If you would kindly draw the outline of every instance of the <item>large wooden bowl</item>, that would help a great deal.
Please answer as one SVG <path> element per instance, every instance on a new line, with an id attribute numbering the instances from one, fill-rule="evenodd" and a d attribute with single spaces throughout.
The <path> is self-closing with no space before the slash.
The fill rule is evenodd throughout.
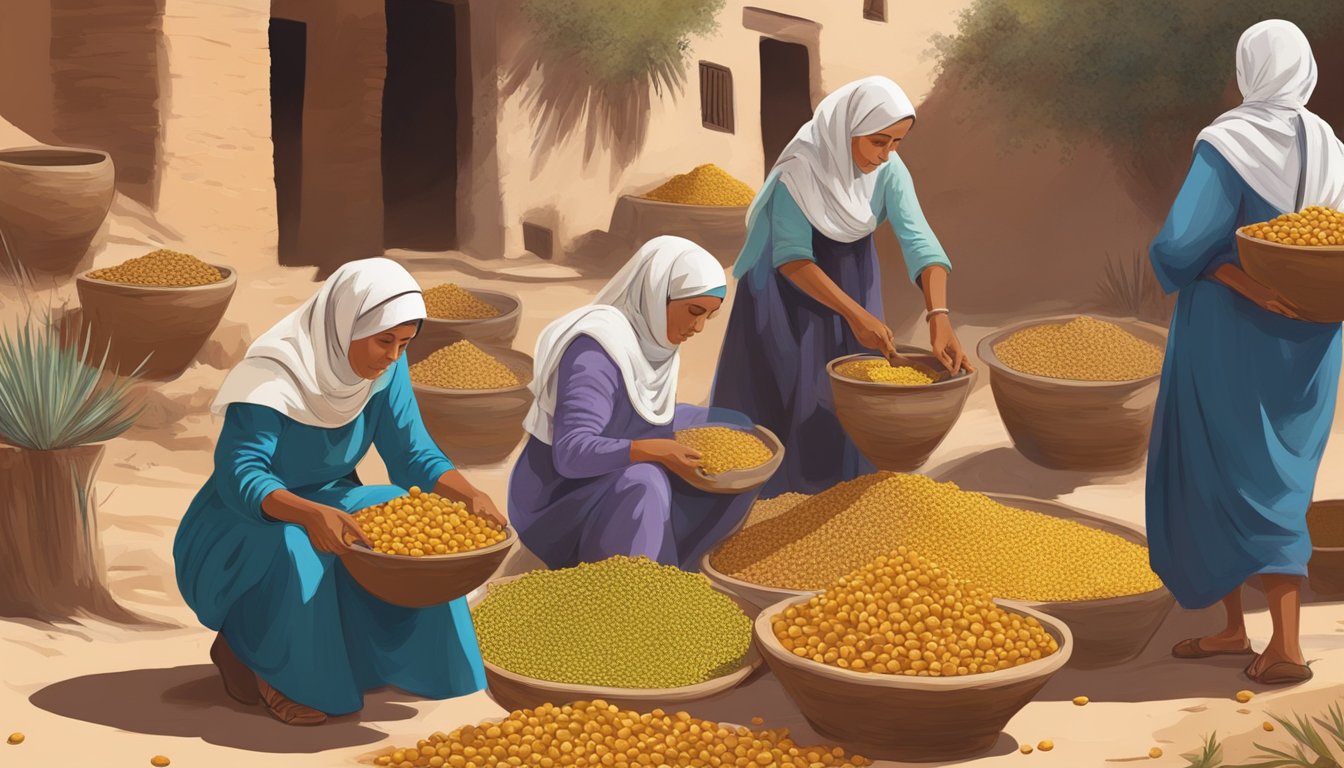
<path id="1" fill-rule="evenodd" d="M 864 756 L 914 762 L 953 761 L 983 754 L 993 747 L 1004 727 L 1068 661 L 1074 645 L 1070 630 L 1064 622 L 1028 608 L 1004 604 L 1004 608 L 1036 618 L 1056 640 L 1060 648 L 1052 655 L 1007 670 L 957 677 L 916 677 L 857 672 L 815 662 L 787 652 L 774 636 L 771 625 L 773 617 L 804 600 L 790 599 L 772 605 L 755 618 L 755 641 L 772 672 L 818 734 Z"/>
<path id="2" fill-rule="evenodd" d="M 422 608 L 441 604 L 465 596 L 489 580 L 517 541 L 516 533 L 511 527 L 506 529 L 506 539 L 491 546 L 463 553 L 417 557 L 383 554 L 358 545 L 340 556 L 343 565 L 364 589 L 385 602 L 408 608 Z"/>
<path id="3" fill-rule="evenodd" d="M 763 486 L 773 475 L 782 463 L 786 449 L 775 434 L 762 426 L 757 425 L 749 431 L 762 441 L 772 452 L 772 456 L 766 463 L 756 467 L 725 472 L 711 476 L 698 469 L 693 479 L 688 481 L 694 487 L 707 492 L 721 494 L 739 494 L 755 490 Z M 706 424 L 696 428 L 711 426 L 727 426 L 723 425 Z"/>
<path id="4" fill-rule="evenodd" d="M 507 670 L 488 661 L 484 663 L 490 696 L 501 706 L 510 710 L 534 708 L 547 703 L 559 706 L 579 701 L 603 700 L 611 704 L 644 712 L 656 707 L 680 706 L 690 702 L 703 700 L 728 692 L 742 683 L 761 665 L 763 659 L 752 644 L 740 667 L 730 673 L 698 684 L 674 688 L 654 689 L 619 688 L 552 682 L 524 676 Z M 473 609 L 488 597 L 491 588 L 517 580 L 521 575 L 492 580 L 470 603 Z M 728 593 L 748 617 L 754 618 L 757 613 L 755 607 Z"/>
<path id="5" fill-rule="evenodd" d="M 734 263 L 745 243 L 747 234 L 746 219 L 749 207 L 692 205 L 664 202 L 628 195 L 620 198 L 616 204 L 610 232 L 626 240 L 628 245 L 635 248 L 658 236 L 673 235 L 684 237 L 696 242 L 726 267 Z"/>
<path id="6" fill-rule="evenodd" d="M 783 600 L 794 600 L 819 594 L 818 590 L 795 590 L 766 586 L 743 580 L 720 571 L 713 564 L 712 559 L 718 548 L 702 556 L 700 563 L 700 571 L 719 589 L 750 605 L 758 612 Z"/>
<path id="7" fill-rule="evenodd" d="M 1338 534 L 1344 527 L 1339 521 L 1344 517 L 1344 500 L 1329 500 L 1312 503 L 1307 514 L 1307 522 L 1313 546 L 1311 558 L 1308 565 L 1308 578 L 1311 589 L 1319 595 L 1331 597 L 1344 595 L 1344 538 Z M 1329 518 L 1334 518 L 1332 526 L 1327 523 Z"/>
<path id="8" fill-rule="evenodd" d="M 86 271 L 75 278 L 85 325 L 91 332 L 93 354 L 99 357 L 107 349 L 109 366 L 121 374 L 129 374 L 143 363 L 141 374 L 146 378 L 160 380 L 175 378 L 187 369 L 218 326 L 236 289 L 237 277 L 234 269 L 221 265 L 213 265 L 225 275 L 222 281 L 202 286 L 178 287 L 129 285 L 94 279 Z"/>
<path id="9" fill-rule="evenodd" d="M 1145 460 L 1161 374 L 1130 381 L 1111 382 L 1064 380 L 1033 375 L 1010 368 L 995 355 L 994 346 L 1021 330 L 1041 325 L 1066 323 L 1079 315 L 1068 315 L 1021 323 L 998 331 L 982 339 L 976 352 L 989 369 L 991 388 L 998 411 L 1016 448 L 1031 461 L 1052 469 L 1094 472 L 1115 472 L 1133 470 Z M 1165 349 L 1168 330 L 1136 320 L 1099 318 L 1115 324 L 1143 340 Z"/>
<path id="10" fill-rule="evenodd" d="M 959 417 L 969 396 L 975 374 L 963 371 L 954 376 L 947 372 L 928 349 L 901 345 L 898 351 L 935 380 L 930 385 L 914 386 L 861 381 L 843 376 L 837 372 L 838 366 L 855 359 L 876 359 L 875 355 L 859 354 L 838 358 L 827 365 L 837 417 L 854 444 L 879 470 L 912 471 L 924 465 L 949 432 Z"/>
<path id="11" fill-rule="evenodd" d="M 1344 246 L 1317 246 L 1307 247 L 1281 244 L 1250 237 L 1238 230 L 1236 240 L 1241 265 L 1246 273 L 1263 284 L 1276 290 L 1298 307 L 1305 319 L 1321 323 L 1339 323 L 1344 320 Z"/>
<path id="12" fill-rule="evenodd" d="M 408 361 L 414 363 L 443 347 L 465 339 L 477 345 L 510 346 L 518 333 L 521 317 L 521 299 L 516 295 L 508 292 L 480 289 L 469 289 L 469 293 L 483 302 L 496 308 L 500 313 L 498 317 L 475 320 L 450 320 L 426 318 L 415 340 L 408 348 Z"/>
<path id="13" fill-rule="evenodd" d="M 514 350 L 482 346 L 481 349 L 512 369 L 523 383 L 517 386 L 502 389 L 480 390 L 450 390 L 413 383 L 412 387 L 426 428 L 432 438 L 454 464 L 465 466 L 493 465 L 505 461 L 525 437 L 523 423 L 533 401 L 533 396 L 527 385 L 531 379 L 533 362 L 531 356 Z"/>
<path id="14" fill-rule="evenodd" d="M 1020 606 L 1044 613 L 1066 622 L 1072 631 L 1074 646 L 1069 666 L 1082 669 L 1093 669 L 1118 665 L 1138 657 L 1151 641 L 1175 605 L 1175 599 L 1164 586 L 1144 593 L 1092 600 L 1043 602 L 1039 601 L 1005 601 L 1015 607 Z M 985 495 L 1002 505 L 1035 512 L 1071 521 L 1114 534 L 1128 541 L 1147 547 L 1148 541 L 1143 528 L 1056 502 L 1016 495 L 990 493 Z"/>

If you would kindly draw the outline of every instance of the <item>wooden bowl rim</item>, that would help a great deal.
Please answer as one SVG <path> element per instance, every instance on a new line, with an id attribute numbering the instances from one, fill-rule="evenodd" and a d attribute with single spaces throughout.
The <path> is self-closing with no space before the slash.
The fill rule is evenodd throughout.
<path id="1" fill-rule="evenodd" d="M 976 354 L 990 369 L 992 373 L 1004 375 L 1028 382 L 1086 390 L 1126 389 L 1150 384 L 1160 380 L 1161 370 L 1144 378 L 1116 381 L 1084 381 L 1046 377 L 1020 371 L 1012 368 L 998 358 L 992 349 L 995 345 L 1013 334 L 1031 328 L 1044 325 L 1061 325 L 1079 317 L 1088 317 L 1121 326 L 1137 326 L 1159 333 L 1165 341 L 1170 330 L 1135 318 L 1119 318 L 1087 313 L 1073 313 L 1026 321 L 999 329 L 983 337 L 977 345 Z"/>
<path id="2" fill-rule="evenodd" d="M 349 551 L 341 556 L 354 556 L 373 561 L 393 562 L 428 567 L 441 564 L 476 559 L 486 555 L 494 554 L 501 550 L 510 548 L 518 539 L 517 533 L 511 525 L 505 525 L 506 539 L 489 546 L 462 552 L 439 555 L 426 555 L 418 557 L 389 554 L 366 548 L 360 544 L 352 545 Z"/>
<path id="3" fill-rule="evenodd" d="M 217 282 L 194 286 L 148 286 L 120 283 L 91 277 L 91 273 L 99 270 L 95 269 L 87 270 L 76 276 L 76 282 L 81 283 L 94 287 L 114 287 L 136 293 L 151 294 L 175 294 L 204 292 L 212 290 L 217 291 L 227 287 L 232 288 L 236 286 L 237 278 L 237 270 L 225 265 L 206 262 L 212 266 L 224 273 L 224 278 Z"/>
<path id="4" fill-rule="evenodd" d="M 859 688 L 928 692 L 995 689 L 1049 677 L 1065 666 L 1072 654 L 1074 643 L 1072 632 L 1065 622 L 1033 608 L 995 599 L 994 603 L 1003 609 L 1035 618 L 1057 639 L 1058 650 L 1051 655 L 1004 670 L 953 677 L 925 677 L 858 672 L 805 659 L 785 651 L 773 633 L 771 625 L 774 616 L 809 599 L 788 598 L 766 608 L 757 616 L 754 627 L 757 643 L 767 654 L 791 668 L 820 675 L 838 682 L 852 683 Z"/>
<path id="5" fill-rule="evenodd" d="M 954 389 L 968 386 L 974 381 L 976 372 L 963 370 L 955 374 L 947 375 L 928 384 L 917 385 L 864 381 L 847 377 L 839 373 L 837 367 L 849 361 L 859 359 L 882 359 L 879 354 L 868 352 L 843 356 L 830 361 L 825 368 L 832 382 L 840 382 L 846 385 L 878 392 L 917 392 L 938 389 Z M 897 345 L 897 353 L 933 357 L 932 351 L 921 347 L 910 345 Z M 929 368 L 934 374 L 939 375 L 939 371 Z"/>
<path id="6" fill-rule="evenodd" d="M 477 298 L 484 296 L 496 297 L 508 300 L 512 305 L 510 309 L 494 317 L 474 319 L 453 319 L 426 317 L 423 321 L 427 324 L 433 324 L 448 327 L 456 326 L 461 327 L 493 322 L 497 323 L 511 320 L 516 318 L 520 315 L 522 302 L 521 297 L 517 294 L 510 292 L 491 289 L 470 288 L 459 286 Z"/>
<path id="7" fill-rule="evenodd" d="M 453 389 L 437 387 L 412 382 L 413 391 L 424 391 L 431 394 L 469 397 L 476 396 L 504 394 L 510 394 L 530 389 L 534 374 L 528 373 L 525 381 L 516 386 L 494 389 Z M 500 352 L 506 352 L 526 360 L 529 367 L 535 366 L 535 359 L 525 352 L 500 345 L 480 344 L 472 343 L 485 353 Z M 518 370 L 512 366 L 508 366 L 517 374 Z M 505 365 L 509 363 L 502 361 Z"/>
<path id="8" fill-rule="evenodd" d="M 764 477 L 760 484 L 766 483 L 782 463 L 785 447 L 775 433 L 764 426 L 753 424 L 752 432 L 772 450 L 771 458 L 764 463 L 753 468 L 731 470 L 713 476 L 705 474 L 703 469 L 697 469 L 696 474 L 707 485 L 724 485 L 736 479 L 743 479 L 763 473 Z M 725 426 L 729 428 L 740 428 L 732 425 L 710 423 L 704 426 Z M 700 489 L 712 492 L 705 488 Z"/>
<path id="9" fill-rule="evenodd" d="M 1344 253 L 1344 245 L 1324 246 L 1302 246 L 1285 244 L 1264 240 L 1246 235 L 1239 227 L 1236 232 L 1238 242 L 1245 241 L 1253 244 L 1258 248 L 1290 252 L 1300 255 L 1312 255 L 1330 257 L 1337 257 Z"/>
<path id="10" fill-rule="evenodd" d="M 801 590 L 776 587 L 749 582 L 718 570 L 712 563 L 712 557 L 722 547 L 722 542 L 709 552 L 702 556 L 700 563 L 701 572 L 706 574 L 710 581 L 726 585 L 725 589 L 734 587 L 742 589 L 749 589 L 763 591 L 772 591 L 795 598 L 810 597 L 821 594 L 824 590 Z"/>
<path id="11" fill-rule="evenodd" d="M 27 170 L 37 169 L 63 171 L 67 172 L 95 168 L 111 162 L 111 155 L 107 151 L 90 148 L 59 145 L 47 145 L 37 144 L 32 145 L 5 147 L 0 150 L 0 165 Z M 34 152 L 49 154 L 82 154 L 98 156 L 97 161 L 75 165 L 33 165 L 8 159 L 7 156 Z"/>
<path id="12" fill-rule="evenodd" d="M 622 688 L 577 684 L 562 683 L 529 677 L 506 669 L 483 659 L 484 666 L 490 671 L 511 681 L 537 688 L 560 690 L 591 700 L 597 698 L 613 698 L 631 700 L 653 700 L 681 695 L 702 687 L 716 689 L 703 694 L 707 696 L 734 688 L 761 666 L 763 659 L 754 642 L 749 642 L 747 650 L 739 667 L 728 673 L 699 683 L 673 688 L 646 689 L 642 688 Z M 468 610 L 473 610 L 488 597 L 492 587 L 508 584 L 533 573 L 529 572 L 487 581 L 482 587 L 474 600 L 468 595 Z M 756 619 L 742 605 L 749 602 L 721 588 L 706 577 L 713 589 L 731 599 L 753 623 Z M 725 687 L 718 687 L 714 683 L 721 683 Z"/>

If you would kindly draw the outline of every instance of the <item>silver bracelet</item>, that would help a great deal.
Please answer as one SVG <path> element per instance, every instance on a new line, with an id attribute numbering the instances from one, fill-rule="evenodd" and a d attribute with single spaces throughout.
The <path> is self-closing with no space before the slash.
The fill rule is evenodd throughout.
<path id="1" fill-rule="evenodd" d="M 926 322 L 938 315 L 950 315 L 950 310 L 946 308 L 937 308 L 926 311 Z"/>

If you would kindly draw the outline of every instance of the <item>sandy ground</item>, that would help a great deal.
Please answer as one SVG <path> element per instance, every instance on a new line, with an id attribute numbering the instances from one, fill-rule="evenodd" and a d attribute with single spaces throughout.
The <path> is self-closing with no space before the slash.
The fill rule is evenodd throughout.
<path id="1" fill-rule="evenodd" d="M 389 691 L 371 694 L 364 712 L 315 729 L 291 729 L 227 699 L 206 656 L 213 635 L 196 624 L 174 587 L 171 547 L 177 521 L 212 466 L 212 447 L 219 423 L 205 410 L 227 368 L 249 339 L 299 304 L 315 289 L 312 270 L 281 270 L 269 253 L 230 261 L 240 269 L 239 288 L 216 340 L 182 378 L 146 391 L 148 409 L 140 425 L 108 445 L 99 476 L 100 522 L 112 591 L 122 603 L 169 628 L 124 628 L 91 621 L 52 626 L 0 620 L 0 732 L 23 731 L 28 740 L 18 747 L 0 746 L 0 765 L 16 768 L 75 764 L 77 753 L 104 766 L 141 766 L 154 754 L 168 754 L 176 766 L 281 766 L 295 768 L 351 764 L 368 751 L 501 714 L 485 692 L 448 702 L 424 702 Z M 1227 757 L 1246 758 L 1251 742 L 1287 744 L 1283 729 L 1268 735 L 1259 729 L 1270 713 L 1320 714 L 1339 695 L 1334 682 L 1344 678 L 1344 618 L 1337 605 L 1311 604 L 1304 610 L 1303 633 L 1307 655 L 1315 660 L 1316 681 L 1289 691 L 1262 692 L 1247 706 L 1233 701 L 1235 691 L 1251 687 L 1235 662 L 1176 663 L 1165 652 L 1174 641 L 1216 624 L 1217 613 L 1174 612 L 1144 656 L 1124 667 L 1096 672 L 1063 672 L 1012 721 L 989 756 L 963 763 L 971 767 L 1025 763 L 1078 767 L 1144 760 L 1156 766 L 1183 765 L 1178 755 L 1194 749 L 1204 733 L 1215 731 L 1228 741 Z M 1104 478 L 1046 471 L 1027 462 L 1011 448 L 982 372 L 964 414 L 925 472 L 972 489 L 1053 498 L 1120 519 L 1142 523 L 1142 472 Z M 525 312 L 516 347 L 529 351 L 545 322 L 589 300 L 601 281 L 568 268 L 517 260 L 503 275 L 460 255 L 400 255 L 426 285 L 450 279 L 468 286 L 490 283 L 521 295 Z M 727 696 L 690 707 L 694 714 L 740 724 L 759 714 L 770 727 L 788 726 L 802 743 L 820 742 L 770 674 L 761 674 Z M 130 210 L 121 210 L 103 235 L 95 264 L 104 266 L 144 252 L 147 245 L 181 245 Z M 680 399 L 700 403 L 706 398 L 723 328 L 722 320 L 685 350 Z M 1317 497 L 1344 497 L 1344 441 L 1336 437 L 1327 456 Z M 509 464 L 468 470 L 471 478 L 503 504 Z M 968 347 L 1008 318 L 964 318 L 959 331 Z M 1268 638 L 1269 621 L 1252 599 L 1251 631 L 1258 647 Z M 1053 739 L 1055 750 L 1022 757 L 1016 745 Z M 386 478 L 373 456 L 359 470 L 370 483 Z M 530 568 L 530 558 L 520 554 L 504 566 L 510 573 Z M 1070 699 L 1087 695 L 1093 703 L 1077 709 Z M 1160 760 L 1146 758 L 1153 745 L 1167 752 Z M 909 327 L 903 338 L 925 343 Z"/>

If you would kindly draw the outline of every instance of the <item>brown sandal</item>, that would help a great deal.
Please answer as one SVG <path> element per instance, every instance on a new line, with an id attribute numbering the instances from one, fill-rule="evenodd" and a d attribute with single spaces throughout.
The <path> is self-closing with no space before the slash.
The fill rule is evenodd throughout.
<path id="1" fill-rule="evenodd" d="M 1231 656 L 1256 655 L 1249 643 L 1244 648 L 1232 650 L 1213 650 L 1207 649 L 1200 645 L 1201 638 L 1188 638 L 1176 644 L 1171 651 L 1172 656 L 1179 659 L 1201 659 L 1219 656 Z"/>
<path id="2" fill-rule="evenodd" d="M 1247 669 L 1246 676 L 1254 682 L 1263 685 L 1285 685 L 1301 683 L 1311 680 L 1314 674 L 1308 665 L 1301 665 L 1286 661 L 1282 661 L 1272 664 L 1257 675 L 1252 675 Z"/>
<path id="3" fill-rule="evenodd" d="M 261 697 L 267 709 L 274 718 L 286 724 L 297 726 L 313 726 L 323 724 L 327 719 L 327 714 L 293 701 L 268 684 L 268 683 L 257 675 L 256 680 Z"/>
<path id="4" fill-rule="evenodd" d="M 226 691 L 231 698 L 245 705 L 254 705 L 260 702 L 260 696 L 255 675 L 234 653 L 221 632 L 216 638 L 210 650 L 210 658 L 218 669 Z"/>

